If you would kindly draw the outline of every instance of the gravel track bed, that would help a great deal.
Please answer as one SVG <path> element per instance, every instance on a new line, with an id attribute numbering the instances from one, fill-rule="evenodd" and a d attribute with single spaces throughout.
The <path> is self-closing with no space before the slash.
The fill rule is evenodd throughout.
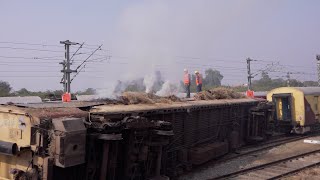
<path id="1" fill-rule="evenodd" d="M 227 162 L 222 162 L 218 164 L 210 164 L 194 172 L 187 173 L 177 178 L 177 179 L 182 180 L 194 180 L 209 179 L 213 178 L 243 169 L 252 167 L 288 157 L 301 154 L 307 152 L 319 149 L 320 151 L 320 144 L 307 144 L 303 142 L 303 140 L 296 141 L 277 146 L 273 148 L 261 151 L 248 155 L 246 155 L 226 161 Z M 307 139 L 320 140 L 320 136 L 309 138 L 305 138 Z"/>

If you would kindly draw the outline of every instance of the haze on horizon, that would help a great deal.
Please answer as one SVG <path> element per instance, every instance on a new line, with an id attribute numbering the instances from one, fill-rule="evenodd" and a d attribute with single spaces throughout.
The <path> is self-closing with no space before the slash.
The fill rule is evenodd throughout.
<path id="1" fill-rule="evenodd" d="M 101 89 L 108 88 L 118 80 L 128 80 L 146 76 L 159 69 L 165 78 L 173 83 L 181 80 L 184 68 L 188 68 L 191 72 L 195 70 L 203 71 L 207 68 L 217 69 L 224 75 L 223 84 L 233 85 L 246 83 L 246 57 L 260 60 L 252 64 L 253 72 L 272 64 L 278 62 L 282 65 L 276 68 L 275 72 L 270 72 L 270 77 L 283 77 L 288 72 L 302 72 L 292 76 L 300 80 L 317 80 L 316 71 L 316 54 L 320 54 L 320 22 L 318 18 L 318 9 L 320 1 L 312 0 L 308 1 L 290 0 L 249 0 L 213 1 L 205 0 L 201 1 L 183 0 L 172 1 L 168 0 L 149 1 L 145 0 L 129 1 L 78 1 L 74 0 L 64 1 L 60 0 L 48 2 L 35 1 L 0 1 L 0 14 L 2 25 L 0 29 L 0 54 L 1 80 L 7 81 L 17 90 L 24 87 L 31 90 L 63 89 L 59 82 L 62 76 L 60 63 L 64 55 L 64 47 L 58 43 L 67 39 L 80 43 L 85 42 L 85 46 L 80 52 L 89 53 L 102 43 L 102 50 L 97 52 L 92 58 L 97 60 L 86 63 L 86 66 L 72 82 L 72 90 L 81 90 L 89 87 Z M 89 54 L 81 54 L 74 57 L 74 70 Z M 72 51 L 77 50 L 77 46 L 73 46 Z"/>

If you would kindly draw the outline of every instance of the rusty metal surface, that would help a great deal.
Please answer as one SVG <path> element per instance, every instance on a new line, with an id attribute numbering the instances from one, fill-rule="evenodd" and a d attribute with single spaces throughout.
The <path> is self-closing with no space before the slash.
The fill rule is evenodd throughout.
<path id="1" fill-rule="evenodd" d="M 189 155 L 190 161 L 192 164 L 199 165 L 204 163 L 211 159 L 221 156 L 227 153 L 228 153 L 229 149 L 228 144 L 227 142 L 214 142 L 216 143 L 211 143 L 207 144 L 197 147 L 191 148 L 189 151 Z"/>
<path id="2" fill-rule="evenodd" d="M 23 109 L 23 111 L 32 116 L 40 119 L 43 118 L 51 118 L 68 117 L 78 117 L 76 118 L 87 117 L 88 115 L 88 113 L 77 108 L 27 108 Z"/>
<path id="3" fill-rule="evenodd" d="M 41 103 L 25 104 L 17 103 L 13 105 L 20 107 L 35 108 L 69 108 L 71 107 L 76 108 L 96 106 L 98 105 L 105 104 L 102 102 L 96 102 L 78 101 L 73 101 L 69 102 L 66 102 L 68 103 L 62 102 L 47 102 Z"/>
<path id="4" fill-rule="evenodd" d="M 55 165 L 64 168 L 82 164 L 85 162 L 86 137 L 86 129 L 83 123 L 83 118 L 59 118 L 52 121 L 55 132 L 52 136 L 51 144 L 49 152 L 55 157 Z"/>
<path id="5" fill-rule="evenodd" d="M 156 119 L 166 121 L 172 123 L 174 135 L 165 150 L 166 174 L 171 176 L 175 176 L 186 170 L 190 170 L 193 164 L 200 164 L 211 159 L 229 152 L 229 148 L 224 145 L 218 148 L 210 148 L 211 146 L 207 148 L 203 151 L 199 151 L 191 153 L 190 149 L 197 149 L 197 147 L 207 143 L 219 143 L 228 140 L 233 130 L 237 131 L 238 139 L 236 144 L 240 144 L 245 139 L 246 133 L 246 123 L 249 116 L 249 109 L 257 105 L 259 101 L 249 101 L 246 100 L 242 101 L 229 101 L 229 103 L 222 103 L 220 100 L 218 106 L 216 102 L 211 106 L 207 106 L 208 102 L 202 103 L 193 103 L 196 104 L 203 104 L 192 108 L 192 111 L 172 111 L 169 113 L 164 113 L 160 112 L 153 114 L 143 114 L 150 119 Z M 214 152 L 219 149 L 219 153 Z M 211 154 L 209 157 L 207 153 Z"/>
<path id="6" fill-rule="evenodd" d="M 250 99 L 233 99 L 231 100 L 209 100 L 197 101 L 175 102 L 170 104 L 164 103 L 146 104 L 124 105 L 106 105 L 96 106 L 92 108 L 90 112 L 93 113 L 113 114 L 118 113 L 127 113 L 134 112 L 136 113 L 140 111 L 148 112 L 153 111 L 172 111 L 190 109 L 202 108 L 202 109 L 206 108 L 210 108 L 212 106 L 217 106 L 233 104 L 252 103 L 256 103 L 257 101 L 258 100 Z"/>
<path id="7" fill-rule="evenodd" d="M 152 104 L 120 105 L 105 105 L 93 107 L 90 112 L 92 118 L 92 122 L 107 121 L 105 124 L 122 122 L 123 117 L 129 117 L 134 114 L 138 117 L 147 118 L 144 120 L 153 120 L 167 122 L 171 123 L 173 130 L 173 135 L 168 145 L 166 145 L 163 151 L 163 158 L 162 162 L 165 162 L 161 171 L 170 176 L 175 176 L 186 170 L 190 170 L 193 164 L 200 164 L 211 159 L 229 152 L 228 146 L 231 133 L 236 130 L 238 139 L 234 139 L 232 147 L 237 147 L 245 139 L 246 133 L 246 123 L 249 116 L 249 109 L 257 105 L 260 101 L 249 99 L 238 99 L 234 100 L 221 100 L 199 101 L 193 101 L 177 102 L 169 104 L 161 103 Z M 134 129 L 140 129 L 136 127 L 144 127 L 144 123 L 139 123 L 132 127 L 129 122 L 128 127 Z M 127 175 L 136 167 L 128 167 L 124 168 L 128 170 Z M 125 159 L 136 159 L 137 157 L 130 156 Z M 127 162 L 127 164 L 135 165 L 135 162 Z M 126 147 L 129 154 L 132 148 Z M 212 143 L 217 144 L 221 143 L 224 145 L 212 145 Z M 210 144 L 207 146 L 200 146 L 204 144 Z M 154 144 L 149 142 L 148 145 Z M 129 144 L 131 141 L 125 142 Z"/>

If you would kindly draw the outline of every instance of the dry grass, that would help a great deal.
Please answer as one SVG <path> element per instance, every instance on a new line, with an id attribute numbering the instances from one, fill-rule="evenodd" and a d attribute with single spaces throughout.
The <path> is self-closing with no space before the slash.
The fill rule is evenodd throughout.
<path id="1" fill-rule="evenodd" d="M 125 92 L 119 97 L 119 101 L 124 104 L 146 104 L 163 103 L 167 103 L 178 102 L 181 100 L 177 97 L 172 95 L 167 97 L 163 97 L 157 96 L 153 94 L 149 93 L 135 92 Z"/>
<path id="2" fill-rule="evenodd" d="M 203 91 L 198 93 L 193 97 L 197 100 L 207 100 L 224 99 L 235 99 L 244 98 L 245 96 L 228 88 L 218 87 L 220 88 L 209 89 L 211 90 Z"/>

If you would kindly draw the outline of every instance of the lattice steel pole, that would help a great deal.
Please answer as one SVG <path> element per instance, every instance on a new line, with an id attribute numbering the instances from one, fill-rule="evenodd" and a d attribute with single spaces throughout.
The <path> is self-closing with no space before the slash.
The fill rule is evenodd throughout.
<path id="1" fill-rule="evenodd" d="M 320 55 L 316 55 L 317 62 L 317 66 L 318 80 L 318 86 L 320 86 Z"/>
<path id="2" fill-rule="evenodd" d="M 286 79 L 287 77 L 287 87 L 290 87 L 290 72 L 287 72 Z"/>
<path id="3" fill-rule="evenodd" d="M 252 77 L 250 63 L 252 60 L 253 59 L 247 58 L 246 61 L 247 61 L 247 65 L 248 79 L 248 90 L 251 90 L 251 81 Z"/>
<path id="4" fill-rule="evenodd" d="M 68 93 L 71 93 L 71 81 L 70 74 L 73 72 L 78 72 L 75 70 L 71 70 L 70 67 L 71 64 L 70 59 L 70 45 L 76 45 L 80 43 L 78 43 L 72 42 L 68 40 L 65 41 L 60 41 L 60 43 L 65 45 L 65 59 L 63 68 L 64 67 L 62 71 L 60 71 L 64 73 L 64 91 Z"/>

